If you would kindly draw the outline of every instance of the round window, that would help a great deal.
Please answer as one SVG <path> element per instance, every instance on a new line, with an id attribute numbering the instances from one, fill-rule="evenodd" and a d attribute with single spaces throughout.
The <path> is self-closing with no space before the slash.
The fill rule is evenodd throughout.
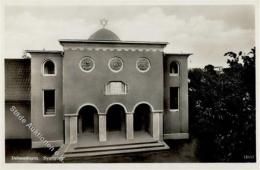
<path id="1" fill-rule="evenodd" d="M 146 72 L 150 69 L 151 65 L 150 67 L 150 61 L 146 58 L 139 58 L 136 63 L 136 65 L 137 69 L 141 72 Z"/>
<path id="2" fill-rule="evenodd" d="M 114 57 L 110 59 L 108 65 L 111 71 L 116 72 L 118 72 L 122 70 L 123 68 L 123 62 L 121 58 L 117 57 Z"/>
<path id="3" fill-rule="evenodd" d="M 89 72 L 93 70 L 95 66 L 94 60 L 90 57 L 83 57 L 85 58 L 81 59 L 80 63 L 80 67 L 82 71 L 87 72 Z"/>

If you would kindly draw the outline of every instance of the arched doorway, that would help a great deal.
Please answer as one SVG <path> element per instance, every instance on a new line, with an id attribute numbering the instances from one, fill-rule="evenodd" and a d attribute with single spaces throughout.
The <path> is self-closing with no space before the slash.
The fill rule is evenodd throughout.
<path id="1" fill-rule="evenodd" d="M 110 107 L 109 108 L 107 111 L 107 132 L 116 132 L 116 133 L 120 132 L 121 135 L 125 135 L 126 127 L 126 122 L 125 124 L 126 119 L 125 118 L 126 116 L 124 108 L 120 105 L 119 104 L 115 104 Z"/>
<path id="2" fill-rule="evenodd" d="M 134 115 L 134 131 L 139 131 L 146 132 L 152 135 L 151 133 L 152 123 L 151 107 L 147 104 L 140 104 L 135 108 Z"/>
<path id="3" fill-rule="evenodd" d="M 82 134 L 87 133 L 97 134 L 98 132 L 98 112 L 96 108 L 92 106 L 88 105 L 83 107 L 79 110 L 78 117 L 78 134 Z"/>

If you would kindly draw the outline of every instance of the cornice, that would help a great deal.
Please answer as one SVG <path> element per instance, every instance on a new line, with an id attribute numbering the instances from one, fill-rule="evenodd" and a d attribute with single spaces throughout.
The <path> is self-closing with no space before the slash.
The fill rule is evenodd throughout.
<path id="1" fill-rule="evenodd" d="M 162 48 L 150 47 L 82 47 L 68 46 L 64 46 L 64 51 L 68 50 L 77 51 L 123 51 L 140 52 L 163 52 L 163 49 Z"/>

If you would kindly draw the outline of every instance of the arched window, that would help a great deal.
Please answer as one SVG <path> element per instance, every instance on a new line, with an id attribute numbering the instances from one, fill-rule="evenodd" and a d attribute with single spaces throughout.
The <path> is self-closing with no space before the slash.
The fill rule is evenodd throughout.
<path id="1" fill-rule="evenodd" d="M 172 63 L 171 61 L 170 68 L 170 76 L 178 76 L 179 74 L 179 66 L 177 62 L 173 61 Z"/>
<path id="2" fill-rule="evenodd" d="M 44 67 L 43 71 L 44 75 L 55 75 L 55 65 L 53 61 L 49 60 L 48 60 L 44 63 Z"/>

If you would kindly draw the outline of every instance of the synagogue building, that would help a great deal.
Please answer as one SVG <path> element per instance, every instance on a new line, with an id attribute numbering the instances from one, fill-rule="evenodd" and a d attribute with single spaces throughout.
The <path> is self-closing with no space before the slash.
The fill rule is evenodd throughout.
<path id="1" fill-rule="evenodd" d="M 25 50 L 31 57 L 22 59 L 5 59 L 5 133 L 6 139 L 31 139 L 31 148 L 38 148 L 46 147 L 39 138 L 30 132 L 13 114 L 9 109 L 13 106 L 30 122 L 52 146 L 59 147 L 64 156 L 70 157 L 100 155 L 168 149 L 165 139 L 185 139 L 189 137 L 188 128 L 188 77 L 187 58 L 192 54 L 186 53 L 165 53 L 164 49 L 168 43 L 164 42 L 136 41 L 123 41 L 113 32 L 103 27 L 86 39 L 60 39 L 59 43 L 63 47 L 63 51 L 47 50 Z"/>

